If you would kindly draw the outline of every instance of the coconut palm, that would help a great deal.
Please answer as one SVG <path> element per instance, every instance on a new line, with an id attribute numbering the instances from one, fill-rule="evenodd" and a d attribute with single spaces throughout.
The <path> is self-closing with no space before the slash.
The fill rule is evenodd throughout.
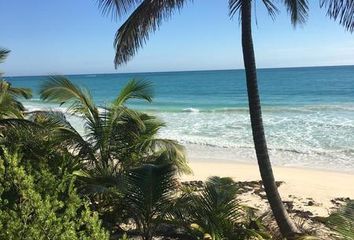
<path id="1" fill-rule="evenodd" d="M 2 75 L 0 72 L 0 118 L 11 118 L 15 117 L 19 118 L 23 118 L 23 112 L 25 109 L 22 103 L 17 99 L 20 98 L 30 99 L 32 96 L 31 90 L 27 88 L 18 88 L 14 87 L 8 82 L 2 79 Z M 4 62 L 10 51 L 6 49 L 0 48 L 0 63 Z"/>
<path id="2" fill-rule="evenodd" d="M 260 171 L 263 182 L 271 208 L 282 233 L 286 237 L 291 237 L 297 234 L 298 230 L 289 218 L 283 205 L 275 183 L 274 177 L 268 153 L 264 131 L 257 79 L 256 67 L 252 37 L 251 24 L 251 10 L 252 0 L 229 0 L 230 14 L 240 13 L 241 26 L 242 32 L 242 44 L 248 94 L 251 123 L 255 148 Z M 170 17 L 175 10 L 180 10 L 189 0 L 98 0 L 99 6 L 104 14 L 112 13 L 116 16 L 122 16 L 134 8 L 131 14 L 118 30 L 115 36 L 114 45 L 116 52 L 114 62 L 116 67 L 130 60 L 136 53 L 139 48 L 148 40 L 150 32 L 156 31 L 159 27 L 162 21 Z M 339 19 L 339 23 L 352 32 L 354 28 L 354 17 L 353 19 L 354 5 L 352 1 L 332 0 L 320 0 L 320 6 L 328 9 L 327 14 L 335 20 Z M 284 0 L 280 2 L 284 4 L 291 17 L 291 21 L 295 25 L 306 21 L 308 9 L 308 0 Z M 272 18 L 278 11 L 274 1 L 270 0 L 262 0 L 262 1 Z"/>

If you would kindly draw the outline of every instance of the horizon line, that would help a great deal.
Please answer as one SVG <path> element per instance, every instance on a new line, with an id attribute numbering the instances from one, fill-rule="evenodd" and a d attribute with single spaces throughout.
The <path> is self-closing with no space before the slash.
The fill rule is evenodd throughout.
<path id="1" fill-rule="evenodd" d="M 197 72 L 218 71 L 237 71 L 244 70 L 244 68 L 237 68 L 231 69 L 225 68 L 227 69 L 203 69 L 187 70 L 183 70 L 151 71 L 144 71 L 138 72 L 140 71 L 124 72 L 117 72 L 95 73 L 79 73 L 57 74 L 48 74 L 20 75 L 5 75 L 2 77 L 42 77 L 56 75 L 70 76 L 81 75 L 93 75 L 114 74 L 139 74 L 160 73 L 168 73 L 189 72 Z M 273 69 L 287 69 L 308 68 L 318 68 L 329 67 L 347 67 L 354 66 L 354 64 L 346 64 L 342 65 L 320 65 L 304 66 L 300 66 L 278 67 L 260 67 L 256 69 L 258 70 Z"/>

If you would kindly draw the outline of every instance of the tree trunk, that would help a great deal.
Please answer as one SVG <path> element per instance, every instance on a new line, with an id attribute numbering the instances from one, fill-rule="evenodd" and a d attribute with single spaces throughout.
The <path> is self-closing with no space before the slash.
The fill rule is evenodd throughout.
<path id="1" fill-rule="evenodd" d="M 275 181 L 270 161 L 265 137 L 262 117 L 261 106 L 258 88 L 256 68 L 255 58 L 253 45 L 251 25 L 251 8 L 252 0 L 243 0 L 241 10 L 242 32 L 242 43 L 244 63 L 245 68 L 248 94 L 249 107 L 254 144 L 258 163 L 261 176 L 267 197 L 274 216 L 283 236 L 289 239 L 293 238 L 299 231 L 289 217 L 280 197 Z"/>

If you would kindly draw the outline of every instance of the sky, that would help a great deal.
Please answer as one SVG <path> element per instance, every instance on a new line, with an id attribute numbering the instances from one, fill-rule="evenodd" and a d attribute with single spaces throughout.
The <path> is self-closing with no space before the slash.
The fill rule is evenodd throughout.
<path id="1" fill-rule="evenodd" d="M 108 16 L 103 16 L 98 8 L 96 0 L 0 0 L 0 46 L 12 50 L 6 62 L 0 65 L 0 69 L 8 76 L 60 74 L 141 72 L 198 70 L 235 69 L 243 68 L 240 27 L 237 17 L 231 20 L 228 14 L 227 0 L 196 0 L 187 3 L 185 7 L 162 24 L 160 29 L 152 34 L 146 44 L 130 62 L 115 70 L 113 62 L 114 54 L 113 42 L 115 33 L 125 18 L 115 20 Z M 310 0 L 310 14 L 306 25 L 295 28 L 291 26 L 290 19 L 285 9 L 281 8 L 274 22 L 267 14 L 259 0 L 257 2 L 255 10 L 257 21 L 253 20 L 253 34 L 258 68 L 343 65 L 354 65 L 354 36 L 337 23 L 327 17 L 325 9 L 320 9 L 317 0 Z"/>

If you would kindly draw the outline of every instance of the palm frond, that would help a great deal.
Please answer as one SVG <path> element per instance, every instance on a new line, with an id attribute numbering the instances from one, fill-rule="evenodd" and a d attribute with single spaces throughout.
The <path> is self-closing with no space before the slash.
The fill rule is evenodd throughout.
<path id="1" fill-rule="evenodd" d="M 53 140 L 69 148 L 69 150 L 82 158 L 82 161 L 89 160 L 90 164 L 96 160 L 92 147 L 89 141 L 84 140 L 80 134 L 70 123 L 62 112 L 58 111 L 36 111 L 28 114 L 29 120 L 41 125 L 41 126 L 45 128 L 52 133 Z"/>
<path id="2" fill-rule="evenodd" d="M 79 191 L 84 194 L 93 196 L 103 194 L 110 194 L 118 190 L 123 191 L 123 177 L 116 169 L 112 169 L 111 166 L 103 166 L 98 163 L 95 167 L 75 172 L 75 175 L 80 182 Z"/>
<path id="3" fill-rule="evenodd" d="M 325 221 L 326 226 L 338 233 L 342 237 L 339 239 L 351 240 L 349 239 L 354 239 L 354 200 L 350 200 L 346 203 L 347 204 L 337 211 L 331 214 L 330 215 Z"/>
<path id="4" fill-rule="evenodd" d="M 23 112 L 24 108 L 22 104 L 19 102 L 13 99 L 13 97 L 7 93 L 4 93 L 0 94 L 0 119 L 5 118 L 23 118 Z"/>
<path id="5" fill-rule="evenodd" d="M 239 12 L 240 12 L 240 10 L 242 6 L 242 1 L 244 0 L 229 0 L 229 13 L 230 17 L 234 17 L 235 14 Z"/>
<path id="6" fill-rule="evenodd" d="M 116 51 L 114 62 L 116 67 L 121 64 L 126 63 L 134 56 L 139 48 L 141 48 L 149 37 L 150 32 L 154 32 L 158 29 L 162 22 L 170 17 L 174 10 L 182 8 L 187 1 L 188 0 L 144 0 L 134 11 L 118 30 L 115 37 L 114 44 Z"/>
<path id="7" fill-rule="evenodd" d="M 131 9 L 141 2 L 143 0 L 97 0 L 98 6 L 101 10 L 103 15 L 110 15 L 114 18 L 121 17 L 125 14 Z"/>
<path id="8" fill-rule="evenodd" d="M 269 15 L 270 15 L 272 19 L 275 19 L 275 17 L 278 13 L 279 11 L 277 7 L 275 5 L 272 0 L 262 0 L 267 10 Z"/>
<path id="9" fill-rule="evenodd" d="M 305 23 L 308 17 L 308 11 L 309 9 L 307 0 L 283 0 L 284 5 L 285 5 L 287 10 L 291 17 L 291 21 L 294 26 Z"/>
<path id="10" fill-rule="evenodd" d="M 191 174 L 192 172 L 191 168 L 188 165 L 185 152 L 185 148 L 176 141 L 174 140 L 154 138 L 146 138 L 141 142 L 137 144 L 139 151 L 143 153 L 147 153 L 151 152 L 152 153 L 148 158 L 147 156 L 147 161 L 156 164 L 171 164 L 176 167 L 177 172 L 181 174 Z"/>
<path id="11" fill-rule="evenodd" d="M 40 128 L 40 124 L 39 126 L 38 124 L 26 119 L 12 118 L 9 118 L 5 119 L 0 119 L 0 130 L 3 128 L 11 127 L 16 128 Z"/>
<path id="12" fill-rule="evenodd" d="M 19 118 L 23 118 L 23 112 L 25 109 L 23 105 L 18 99 L 18 97 L 22 97 L 27 99 L 32 97 L 32 93 L 30 89 L 24 88 L 18 88 L 12 87 L 11 83 L 8 82 L 4 80 L 0 80 L 0 117 L 2 118 L 7 117 L 11 117 L 10 118 L 15 116 Z"/>
<path id="13" fill-rule="evenodd" d="M 321 0 L 320 3 L 320 7 L 322 8 L 326 8 L 327 10 L 327 15 L 331 18 L 335 20 L 339 20 L 339 23 L 352 33 L 354 30 L 354 2 L 350 0 Z"/>
<path id="14" fill-rule="evenodd" d="M 153 93 L 151 83 L 146 81 L 138 81 L 134 79 L 128 82 L 121 91 L 117 98 L 113 101 L 113 106 L 121 106 L 126 103 L 127 100 L 132 99 L 138 99 L 145 100 L 149 102 L 151 102 Z"/>
<path id="15" fill-rule="evenodd" d="M 3 48 L 0 48 L 0 63 L 2 63 L 7 57 L 10 52 L 11 51 Z"/>
<path id="16" fill-rule="evenodd" d="M 14 96 L 19 97 L 25 98 L 26 99 L 30 99 L 32 96 L 32 90 L 29 88 L 16 88 L 12 87 L 9 89 L 9 93 Z"/>
<path id="17" fill-rule="evenodd" d="M 50 76 L 48 81 L 45 82 L 40 88 L 40 96 L 44 101 L 53 102 L 60 104 L 64 104 L 66 103 L 70 104 L 69 111 L 75 114 L 76 113 L 81 114 L 94 124 L 99 125 L 99 112 L 93 101 L 92 97 L 88 91 L 79 87 L 74 84 L 69 80 L 63 76 Z"/>
<path id="18" fill-rule="evenodd" d="M 177 188 L 175 178 L 175 170 L 173 166 L 169 165 L 151 165 L 149 164 L 129 171 L 127 177 L 127 190 L 126 201 L 129 207 L 129 213 L 134 219 L 136 223 L 140 228 L 145 239 L 152 239 L 146 237 L 152 237 L 157 225 L 162 222 L 163 219 L 172 205 L 172 199 L 174 198 Z"/>
<path id="19" fill-rule="evenodd" d="M 238 188 L 236 183 L 231 178 L 211 177 L 206 182 L 203 188 L 198 192 L 185 193 L 184 202 L 188 202 L 187 215 L 190 214 L 191 228 L 199 237 L 208 236 L 212 239 L 270 239 L 270 236 L 260 229 L 252 228 L 249 223 L 248 213 L 240 204 L 237 198 L 237 194 Z"/>

